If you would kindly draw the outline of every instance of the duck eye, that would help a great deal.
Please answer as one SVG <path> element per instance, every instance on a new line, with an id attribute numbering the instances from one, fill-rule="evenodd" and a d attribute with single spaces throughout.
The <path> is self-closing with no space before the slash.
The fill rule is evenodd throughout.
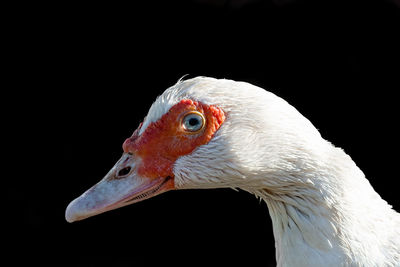
<path id="1" fill-rule="evenodd" d="M 197 112 L 190 112 L 183 118 L 182 123 L 184 129 L 190 132 L 197 132 L 201 130 L 204 126 L 205 122 L 204 116 L 201 113 Z"/>

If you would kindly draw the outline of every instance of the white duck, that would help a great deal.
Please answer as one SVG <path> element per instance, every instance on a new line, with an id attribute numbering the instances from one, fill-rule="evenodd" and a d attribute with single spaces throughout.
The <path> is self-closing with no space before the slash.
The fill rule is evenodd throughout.
<path id="1" fill-rule="evenodd" d="M 126 140 L 123 146 L 124 152 L 120 160 L 100 182 L 69 204 L 66 211 L 66 220 L 72 222 L 149 198 L 171 189 L 216 188 L 240 188 L 261 198 L 267 203 L 272 220 L 278 266 L 400 266 L 400 216 L 374 190 L 362 172 L 345 152 L 323 139 L 315 127 L 292 106 L 275 95 L 249 83 L 203 77 L 198 77 L 179 82 L 165 91 L 152 105 L 146 118 L 132 136 Z"/>

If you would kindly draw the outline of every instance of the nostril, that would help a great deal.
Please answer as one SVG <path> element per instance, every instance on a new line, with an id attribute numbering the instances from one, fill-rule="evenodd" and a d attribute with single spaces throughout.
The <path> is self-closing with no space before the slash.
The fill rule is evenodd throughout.
<path id="1" fill-rule="evenodd" d="M 129 173 L 131 169 L 131 167 L 127 166 L 129 167 L 126 167 L 122 169 L 118 172 L 118 176 L 124 176 L 128 174 L 129 174 Z"/>

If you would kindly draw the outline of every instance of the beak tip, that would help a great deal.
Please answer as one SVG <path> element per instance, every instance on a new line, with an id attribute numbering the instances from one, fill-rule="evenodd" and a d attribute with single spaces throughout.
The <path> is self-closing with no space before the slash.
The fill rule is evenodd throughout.
<path id="1" fill-rule="evenodd" d="M 65 214 L 65 218 L 67 222 L 71 223 L 78 220 L 77 215 L 75 211 L 76 209 L 74 203 L 75 205 L 76 200 L 75 200 L 70 203 L 69 204 L 66 209 Z"/>

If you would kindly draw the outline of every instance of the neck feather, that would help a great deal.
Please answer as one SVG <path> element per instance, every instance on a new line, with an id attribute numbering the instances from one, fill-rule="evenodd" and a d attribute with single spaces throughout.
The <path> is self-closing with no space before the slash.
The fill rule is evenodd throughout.
<path id="1" fill-rule="evenodd" d="M 400 253 L 398 249 L 400 243 L 400 217 L 372 188 L 362 172 L 342 150 L 334 149 L 335 159 L 328 164 L 320 164 L 312 171 L 300 171 L 295 173 L 302 173 L 302 177 L 298 177 L 298 181 L 309 181 L 292 185 L 290 190 L 279 189 L 268 186 L 262 186 L 257 189 L 245 189 L 263 199 L 267 203 L 272 221 L 276 247 L 276 255 L 278 266 L 391 266 L 400 261 Z"/>

